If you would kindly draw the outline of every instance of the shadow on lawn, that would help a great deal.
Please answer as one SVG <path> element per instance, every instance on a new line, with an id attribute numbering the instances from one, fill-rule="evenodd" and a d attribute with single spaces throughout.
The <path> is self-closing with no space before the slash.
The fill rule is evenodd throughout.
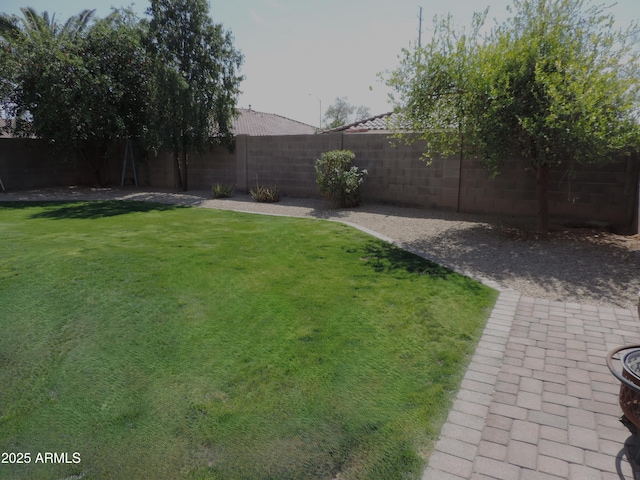
<path id="1" fill-rule="evenodd" d="M 177 205 L 132 201 L 91 201 L 87 202 L 28 202 L 4 203 L 0 204 L 0 208 L 27 208 L 36 206 L 45 208 L 45 210 L 31 215 L 30 218 L 62 219 L 94 219 L 117 216 L 131 213 L 157 211 L 165 211 L 188 207 Z"/>
<path id="2" fill-rule="evenodd" d="M 367 262 L 376 272 L 385 272 L 390 273 L 398 271 L 405 271 L 412 274 L 427 275 L 446 279 L 454 272 L 442 266 L 428 260 L 418 255 L 388 243 L 380 241 L 370 241 L 365 245 L 364 252 L 360 251 L 362 255 L 361 260 Z"/>

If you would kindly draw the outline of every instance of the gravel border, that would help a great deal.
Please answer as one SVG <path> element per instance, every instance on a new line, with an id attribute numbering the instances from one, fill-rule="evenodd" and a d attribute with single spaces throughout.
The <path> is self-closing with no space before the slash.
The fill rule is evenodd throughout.
<path id="1" fill-rule="evenodd" d="M 355 209 L 333 209 L 323 200 L 285 197 L 280 202 L 272 204 L 254 202 L 249 195 L 238 195 L 228 199 L 212 199 L 210 191 L 193 191 L 182 193 L 158 190 L 123 188 L 75 188 L 71 187 L 12 192 L 0 196 L 0 201 L 98 200 L 118 199 L 177 204 L 264 214 L 313 218 L 343 222 L 376 232 L 409 250 L 477 279 L 492 281 L 530 297 L 566 302 L 635 309 L 640 289 L 640 241 L 635 237 L 620 237 L 600 231 L 563 229 L 541 238 L 527 229 L 530 219 L 500 216 L 462 214 L 441 210 L 408 208 L 384 205 L 364 205 Z"/>

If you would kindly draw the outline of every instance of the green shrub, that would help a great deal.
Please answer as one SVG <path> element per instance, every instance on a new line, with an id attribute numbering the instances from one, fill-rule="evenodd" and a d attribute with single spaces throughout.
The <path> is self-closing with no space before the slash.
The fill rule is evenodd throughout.
<path id="1" fill-rule="evenodd" d="M 212 193 L 214 198 L 228 198 L 233 196 L 234 192 L 234 185 L 221 184 L 217 183 L 212 186 Z"/>
<path id="2" fill-rule="evenodd" d="M 261 185 L 257 184 L 255 188 L 250 190 L 251 197 L 258 202 L 278 202 L 280 198 L 280 193 L 279 189 L 275 186 L 271 185 Z"/>
<path id="3" fill-rule="evenodd" d="M 346 150 L 333 150 L 322 154 L 315 164 L 316 180 L 321 194 L 333 200 L 338 207 L 343 208 L 355 207 L 360 204 L 361 189 L 367 170 L 358 171 L 358 167 L 352 165 L 355 155 L 352 151 Z"/>

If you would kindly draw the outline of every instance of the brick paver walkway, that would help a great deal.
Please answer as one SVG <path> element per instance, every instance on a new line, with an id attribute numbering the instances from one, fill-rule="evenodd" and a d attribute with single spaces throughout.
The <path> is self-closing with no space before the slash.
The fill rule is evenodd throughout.
<path id="1" fill-rule="evenodd" d="M 625 446 L 633 438 L 619 420 L 622 413 L 618 404 L 620 383 L 606 367 L 606 354 L 615 347 L 640 342 L 640 324 L 636 311 L 550 301 L 525 297 L 514 291 L 502 290 L 442 431 L 422 480 L 501 480 L 559 479 L 588 480 L 640 479 L 640 473 L 632 469 Z"/>

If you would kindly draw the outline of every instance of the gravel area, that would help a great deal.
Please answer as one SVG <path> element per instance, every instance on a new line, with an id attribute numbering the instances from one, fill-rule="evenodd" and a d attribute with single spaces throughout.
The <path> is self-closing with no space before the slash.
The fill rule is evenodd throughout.
<path id="1" fill-rule="evenodd" d="M 532 220 L 513 217 L 461 214 L 439 210 L 420 209 L 381 205 L 364 205 L 355 209 L 332 209 L 324 200 L 314 199 L 285 198 L 275 204 L 256 203 L 248 195 L 240 195 L 227 199 L 214 200 L 209 191 L 192 191 L 183 194 L 166 191 L 123 188 L 62 188 L 12 192 L 0 196 L 0 201 L 71 200 L 93 200 L 120 199 L 161 202 L 266 214 L 304 217 L 347 222 L 376 232 L 391 239 L 405 248 L 475 278 L 492 280 L 505 287 L 514 289 L 526 296 L 550 300 L 635 309 L 640 289 L 640 236 L 621 236 L 598 230 L 556 227 L 548 236 L 540 236 L 531 230 Z"/>

